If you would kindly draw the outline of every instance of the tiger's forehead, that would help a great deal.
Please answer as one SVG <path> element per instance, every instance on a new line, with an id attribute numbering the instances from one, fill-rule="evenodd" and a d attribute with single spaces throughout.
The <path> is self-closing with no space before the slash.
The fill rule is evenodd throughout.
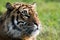
<path id="1" fill-rule="evenodd" d="M 27 8 L 31 8 L 33 7 L 29 4 L 21 3 L 15 3 L 11 5 L 15 8 L 22 7 L 23 9 Z"/>

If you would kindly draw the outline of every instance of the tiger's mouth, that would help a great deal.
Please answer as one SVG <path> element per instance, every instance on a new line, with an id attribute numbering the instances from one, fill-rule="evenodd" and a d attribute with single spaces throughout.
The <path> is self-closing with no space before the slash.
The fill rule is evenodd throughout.
<path id="1" fill-rule="evenodd" d="M 25 35 L 28 36 L 34 36 L 38 35 L 39 31 L 39 29 L 37 25 L 35 24 L 37 23 L 29 23 L 29 24 L 23 21 L 17 22 L 16 21 L 15 19 L 14 24 L 13 26 L 12 23 L 9 23 L 8 26 L 8 33 L 7 31 L 8 36 L 11 36 L 15 38 L 16 36 L 17 38 Z M 17 23 L 18 23 L 18 24 L 17 25 Z"/>

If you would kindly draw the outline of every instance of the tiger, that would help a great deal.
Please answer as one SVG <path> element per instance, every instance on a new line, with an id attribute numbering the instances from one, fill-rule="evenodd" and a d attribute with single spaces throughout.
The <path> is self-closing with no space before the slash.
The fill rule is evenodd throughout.
<path id="1" fill-rule="evenodd" d="M 0 16 L 0 40 L 36 40 L 37 36 L 37 34 L 38 36 L 41 30 L 41 23 L 38 17 L 38 14 L 36 10 L 36 3 L 29 4 L 16 2 L 12 4 L 9 2 L 7 2 L 6 5 L 6 9 L 7 9 L 5 13 Z"/>

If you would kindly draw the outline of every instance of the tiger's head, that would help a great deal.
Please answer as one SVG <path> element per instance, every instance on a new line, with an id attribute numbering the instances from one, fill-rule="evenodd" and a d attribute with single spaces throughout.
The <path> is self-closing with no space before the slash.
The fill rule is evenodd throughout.
<path id="1" fill-rule="evenodd" d="M 15 38 L 19 38 L 23 39 L 35 37 L 38 35 L 41 28 L 41 26 L 37 13 L 35 9 L 36 5 L 35 3 L 31 4 L 18 3 L 10 4 L 9 1 L 6 5 L 7 10 L 5 14 L 3 15 L 1 16 L 3 17 L 1 17 L 4 21 L 2 25 L 3 25 L 2 28 L 3 26 L 3 30 L 6 34 L 7 35 L 10 37 Z"/>

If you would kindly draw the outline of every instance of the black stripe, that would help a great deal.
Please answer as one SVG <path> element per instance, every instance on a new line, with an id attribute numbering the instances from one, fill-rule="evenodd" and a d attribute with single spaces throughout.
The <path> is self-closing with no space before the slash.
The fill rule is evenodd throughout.
<path id="1" fill-rule="evenodd" d="M 15 18 L 12 14 L 12 17 L 11 22 L 12 20 L 13 29 L 16 29 L 20 31 L 22 30 L 16 26 L 14 22 L 14 18 Z"/>
<path id="2" fill-rule="evenodd" d="M 18 16 L 17 14 L 16 20 L 18 21 Z"/>
<path id="3" fill-rule="evenodd" d="M 18 14 L 21 12 L 18 10 L 17 13 Z"/>
<path id="4" fill-rule="evenodd" d="M 14 23 L 14 15 L 12 15 L 11 22 L 12 20 L 12 25 L 16 25 Z"/>

